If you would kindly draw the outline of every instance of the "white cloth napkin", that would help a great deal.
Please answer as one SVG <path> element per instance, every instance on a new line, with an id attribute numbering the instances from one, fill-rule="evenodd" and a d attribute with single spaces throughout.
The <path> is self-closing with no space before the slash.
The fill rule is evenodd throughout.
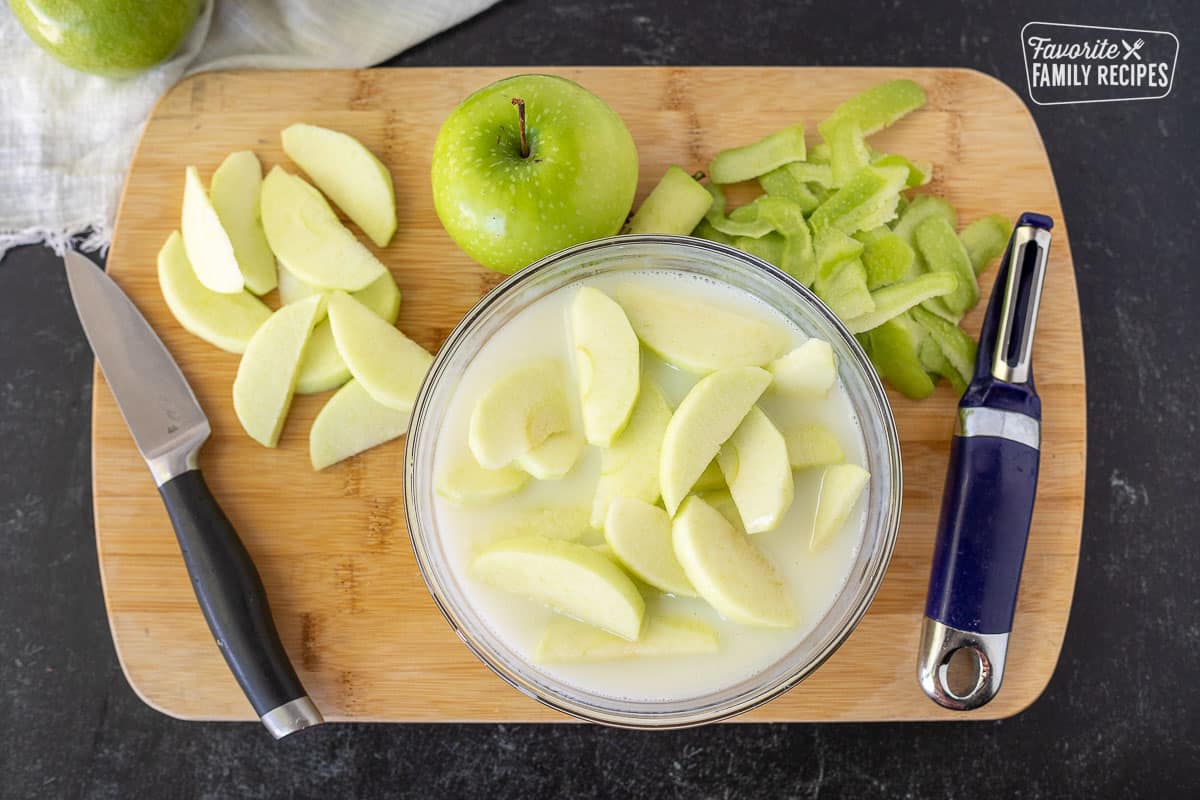
<path id="1" fill-rule="evenodd" d="M 131 79 L 115 80 L 87 75 L 63 66 L 28 39 L 4 2 L 0 6 L 0 259 L 13 246 L 43 242 L 61 254 L 75 236 L 87 235 L 74 245 L 88 251 L 108 247 L 120 191 L 140 131 L 158 97 L 183 76 L 202 71 L 242 68 L 302 69 L 309 68 L 361 68 L 377 63 L 487 8 L 497 0 L 266 0 L 240 2 L 206 0 L 197 24 L 177 55 L 155 68 Z"/>

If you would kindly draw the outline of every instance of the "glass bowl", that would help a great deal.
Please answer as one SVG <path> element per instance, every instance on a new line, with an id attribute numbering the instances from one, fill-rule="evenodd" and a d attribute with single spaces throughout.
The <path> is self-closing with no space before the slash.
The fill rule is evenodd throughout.
<path id="1" fill-rule="evenodd" d="M 418 566 L 435 601 L 463 642 L 500 677 L 522 692 L 551 707 L 584 720 L 623 727 L 672 728 L 708 723 L 737 715 L 782 694 L 814 671 L 844 642 L 865 613 L 884 576 L 897 535 L 901 508 L 901 455 L 893 416 L 880 380 L 862 349 L 833 313 L 809 291 L 785 273 L 755 257 L 723 245 L 691 237 L 630 234 L 594 241 L 555 253 L 511 276 L 481 299 L 452 332 L 436 356 L 416 400 L 405 452 L 406 518 Z M 549 676 L 518 655 L 489 628 L 457 582 L 440 539 L 434 507 L 434 463 L 438 437 L 451 398 L 465 370 L 491 336 L 518 313 L 545 295 L 585 278 L 603 273 L 664 268 L 692 273 L 735 286 L 769 304 L 807 334 L 830 341 L 838 360 L 840 377 L 860 423 L 871 478 L 863 540 L 841 592 L 814 629 L 783 656 L 758 673 L 715 692 L 679 700 L 649 702 L 624 700 L 586 691 Z"/>

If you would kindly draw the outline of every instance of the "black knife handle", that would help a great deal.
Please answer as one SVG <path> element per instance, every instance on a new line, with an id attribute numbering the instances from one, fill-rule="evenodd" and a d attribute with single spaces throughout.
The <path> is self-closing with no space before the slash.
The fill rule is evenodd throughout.
<path id="1" fill-rule="evenodd" d="M 222 655 L 257 714 L 276 738 L 323 721 L 304 689 L 284 649 L 270 613 L 267 597 L 259 574 L 235 530 L 210 491 L 198 469 L 187 470 L 162 484 L 159 490 L 174 527 L 198 602 Z"/>

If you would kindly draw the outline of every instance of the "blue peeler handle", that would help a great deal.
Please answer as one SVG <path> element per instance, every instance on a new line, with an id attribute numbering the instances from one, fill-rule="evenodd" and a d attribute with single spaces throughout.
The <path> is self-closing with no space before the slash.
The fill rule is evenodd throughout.
<path id="1" fill-rule="evenodd" d="M 1030 353 L 1052 222 L 1041 214 L 1022 214 L 1005 255 L 981 331 L 975 376 L 959 403 L 957 428 L 952 442 L 932 563 L 918 666 L 918 679 L 925 693 L 941 706 L 967 711 L 985 704 L 999 692 L 1035 501 L 1040 455 L 1041 404 L 1033 384 Z M 952 676 L 951 662 L 963 650 L 970 660 Z"/>
<path id="2" fill-rule="evenodd" d="M 1036 446 L 1006 438 L 982 435 L 956 435 L 952 442 L 925 611 L 928 618 L 961 631 L 976 634 L 1006 634 L 1011 631 L 1026 543 L 1034 506 L 1040 454 Z"/>

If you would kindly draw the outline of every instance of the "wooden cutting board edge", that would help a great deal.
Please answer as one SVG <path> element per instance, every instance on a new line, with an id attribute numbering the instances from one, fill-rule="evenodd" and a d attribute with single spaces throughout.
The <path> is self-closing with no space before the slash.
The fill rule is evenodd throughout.
<path id="1" fill-rule="evenodd" d="M 1072 590 L 1059 617 L 1061 624 L 1054 639 L 1055 655 L 1051 668 L 1040 674 L 1040 684 L 1022 698 L 1023 702 L 1015 706 L 997 702 L 965 715 L 938 709 L 931 702 L 928 715 L 897 715 L 877 706 L 874 713 L 863 715 L 852 713 L 845 716 L 843 721 L 870 721 L 993 720 L 1007 718 L 1022 713 L 1044 693 L 1058 665 L 1077 578 L 1079 544 L 1076 543 L 1070 578 Z M 132 675 L 125 658 L 110 601 L 111 596 L 107 572 L 101 567 L 100 574 L 108 620 L 118 660 L 130 686 L 142 701 L 164 714 L 178 719 L 194 721 L 235 721 L 253 719 L 247 714 L 220 714 L 212 715 L 180 713 L 146 693 Z M 1067 272 L 1073 297 L 1074 329 L 1081 331 L 1078 340 L 1079 348 L 1080 390 L 1084 398 L 1079 407 L 1080 421 L 1086 432 L 1086 379 L 1077 284 L 1073 259 L 1069 253 L 1069 239 L 1052 167 L 1049 171 L 1057 204 L 1055 248 L 1068 250 L 1065 260 L 1073 267 Z M 717 69 L 752 72 L 762 68 L 754 67 L 608 67 L 602 68 L 580 67 L 487 67 L 484 71 L 510 73 L 534 71 L 558 74 L 585 73 L 593 69 L 634 73 L 649 70 L 673 71 L 678 70 Z M 1042 137 L 1026 105 L 1012 89 L 991 75 L 973 69 L 957 67 L 921 67 L 902 70 L 908 74 L 931 73 L 967 73 L 998 84 L 1007 93 L 1015 97 L 1035 134 L 1039 148 L 1048 166 L 1049 160 Z M 1078 530 L 1077 541 L 1081 543 L 1086 481 L 1086 434 L 1080 444 L 1082 467 L 1079 472 L 1079 493 L 1078 522 L 1072 527 Z M 549 721 L 576 722 L 543 706 L 529 704 L 529 713 L 515 722 L 533 724 Z M 187 77 L 161 97 L 150 115 L 152 120 L 163 104 L 190 84 L 215 73 Z M 109 394 L 98 365 L 94 369 L 94 388 L 92 400 L 92 418 L 94 423 L 102 394 Z M 769 705 L 730 721 L 747 723 L 767 721 L 810 721 L 797 718 L 760 717 L 760 712 Z M 113 239 L 114 251 L 119 238 L 129 184 L 128 180 L 122 189 Z M 435 71 L 441 68 L 428 67 L 341 71 L 376 77 L 381 72 Z M 329 721 L 386 722 L 399 721 L 385 717 L 329 715 Z M 97 519 L 100 514 L 100 500 L 96 490 L 96 451 L 93 447 L 93 513 Z M 898 72 L 892 67 L 831 67 L 823 69 L 842 71 Z M 468 716 L 439 718 L 444 722 L 491 722 L 495 720 Z M 148 122 L 136 147 L 132 163 L 136 163 L 144 145 Z M 104 559 L 104 539 L 97 535 L 97 553 L 100 560 Z M 839 721 L 823 717 L 812 721 Z M 766 69 L 807 69 L 783 67 Z"/>

